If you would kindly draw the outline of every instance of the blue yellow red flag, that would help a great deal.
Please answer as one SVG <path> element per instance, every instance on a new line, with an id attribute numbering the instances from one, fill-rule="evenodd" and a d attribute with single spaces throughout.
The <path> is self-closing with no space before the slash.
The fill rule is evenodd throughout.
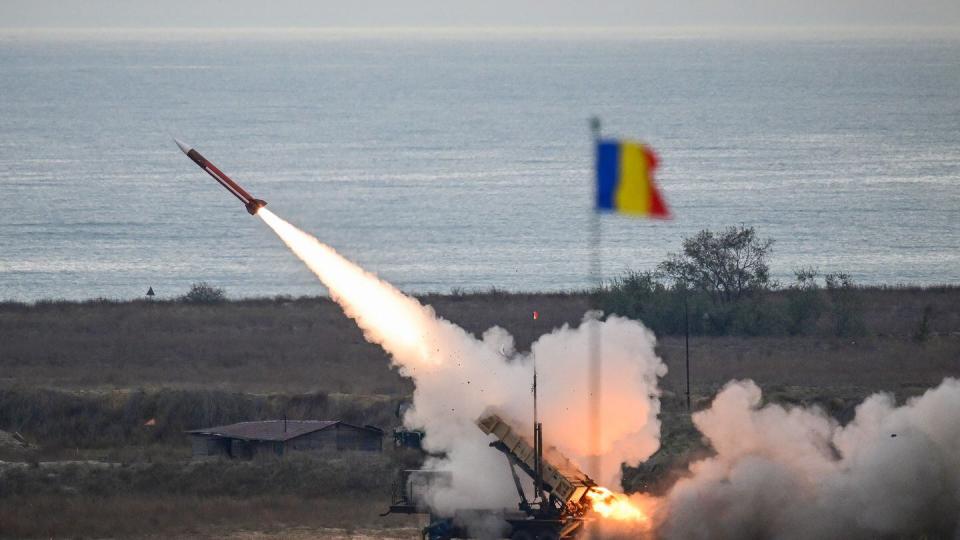
<path id="1" fill-rule="evenodd" d="M 658 164 L 658 159 L 652 150 L 642 143 L 625 140 L 601 140 L 597 142 L 596 163 L 597 186 L 596 193 L 596 210 L 601 211 L 614 211 L 627 214 L 657 218 L 669 218 L 670 214 L 655 184 L 654 173 Z"/>

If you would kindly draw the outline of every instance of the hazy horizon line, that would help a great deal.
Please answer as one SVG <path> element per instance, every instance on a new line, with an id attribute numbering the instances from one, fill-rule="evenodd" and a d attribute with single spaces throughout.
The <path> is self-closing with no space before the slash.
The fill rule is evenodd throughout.
<path id="1" fill-rule="evenodd" d="M 167 27 L 73 26 L 0 27 L 0 33 L 8 35 L 94 34 L 106 37 L 140 36 L 153 37 L 165 34 L 192 35 L 251 35 L 268 37 L 282 35 L 346 37 L 382 36 L 411 37 L 495 37 L 499 36 L 588 37 L 630 38 L 761 37 L 773 36 L 792 39 L 806 37 L 925 37 L 960 39 L 960 25 L 762 25 L 741 26 L 740 25 L 622 25 L 546 26 L 542 25 L 476 26 L 280 26 L 274 27 L 252 26 L 171 26 Z"/>

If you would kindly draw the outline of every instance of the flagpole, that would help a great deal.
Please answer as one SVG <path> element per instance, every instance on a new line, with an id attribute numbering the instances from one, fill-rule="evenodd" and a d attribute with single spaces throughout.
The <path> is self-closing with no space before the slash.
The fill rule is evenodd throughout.
<path id="1" fill-rule="evenodd" d="M 532 387 L 533 401 L 534 445 L 535 454 L 534 497 L 534 501 L 538 503 L 542 506 L 545 499 L 543 492 L 543 477 L 542 473 L 543 469 L 542 460 L 543 453 L 542 434 L 542 427 L 538 417 L 538 391 L 537 368 L 536 357 L 533 351 L 533 345 L 531 342 L 531 354 L 533 366 L 533 383 Z M 533 311 L 533 325 L 535 331 L 538 317 L 538 310 Z M 536 331 L 532 334 L 536 337 Z"/>
<path id="2" fill-rule="evenodd" d="M 601 408 L 600 404 L 602 359 L 600 327 L 600 316 L 591 324 L 589 336 L 589 358 L 588 385 L 589 389 L 588 422 L 590 457 L 590 470 L 600 479 L 602 466 L 600 453 L 601 429 Z M 599 310 L 601 306 L 602 280 L 601 252 L 602 246 L 602 231 L 599 211 L 597 206 L 598 183 L 594 179 L 594 206 L 590 220 L 590 268 L 591 280 L 595 286 L 593 310 Z M 593 141 L 595 164 L 601 136 L 601 122 L 599 117 L 591 117 L 590 124 Z"/>

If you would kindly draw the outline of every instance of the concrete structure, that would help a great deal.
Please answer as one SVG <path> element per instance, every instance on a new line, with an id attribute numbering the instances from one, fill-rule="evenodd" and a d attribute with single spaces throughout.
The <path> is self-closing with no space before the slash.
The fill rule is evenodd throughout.
<path id="1" fill-rule="evenodd" d="M 240 423 L 189 431 L 194 458 L 213 457 L 218 456 L 245 459 L 266 455 L 281 456 L 291 451 L 321 452 L 355 450 L 362 451 L 382 451 L 383 431 L 373 426 L 357 426 L 338 421 L 296 420 L 266 420 Z"/>

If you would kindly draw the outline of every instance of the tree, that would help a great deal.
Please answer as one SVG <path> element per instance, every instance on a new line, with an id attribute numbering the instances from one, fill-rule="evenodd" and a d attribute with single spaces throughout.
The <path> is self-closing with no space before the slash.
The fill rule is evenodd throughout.
<path id="1" fill-rule="evenodd" d="M 683 240 L 683 253 L 671 255 L 657 267 L 660 272 L 674 281 L 675 286 L 703 291 L 711 296 L 716 303 L 733 303 L 754 291 L 768 289 L 771 285 L 767 259 L 772 250 L 773 239 L 758 239 L 753 227 L 728 227 L 720 232 L 705 230 Z"/>
<path id="2" fill-rule="evenodd" d="M 222 302 L 226 299 L 224 290 L 213 286 L 205 282 L 193 283 L 190 289 L 181 299 L 185 302 L 199 304 L 213 304 Z"/>

